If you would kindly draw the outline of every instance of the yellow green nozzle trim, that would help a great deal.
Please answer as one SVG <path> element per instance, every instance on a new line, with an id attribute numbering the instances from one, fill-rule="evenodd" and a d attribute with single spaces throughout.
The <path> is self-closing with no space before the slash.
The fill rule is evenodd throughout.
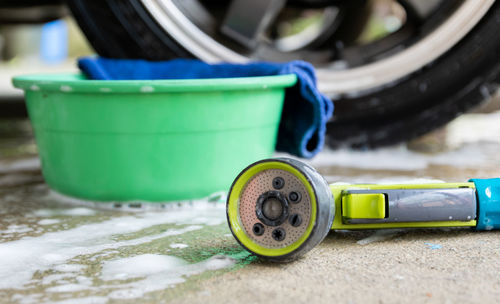
<path id="1" fill-rule="evenodd" d="M 235 180 L 228 198 L 227 214 L 231 230 L 234 235 L 241 244 L 249 250 L 259 255 L 272 257 L 277 256 L 282 256 L 291 253 L 300 247 L 309 237 L 315 225 L 317 214 L 316 198 L 315 193 L 307 178 L 298 170 L 289 164 L 277 161 L 266 162 L 258 163 L 249 167 Z M 311 202 L 311 217 L 305 232 L 297 241 L 290 245 L 282 248 L 266 248 L 256 243 L 246 234 L 239 217 L 239 198 L 246 184 L 258 173 L 269 169 L 280 169 L 290 173 L 297 177 L 307 189 Z"/>

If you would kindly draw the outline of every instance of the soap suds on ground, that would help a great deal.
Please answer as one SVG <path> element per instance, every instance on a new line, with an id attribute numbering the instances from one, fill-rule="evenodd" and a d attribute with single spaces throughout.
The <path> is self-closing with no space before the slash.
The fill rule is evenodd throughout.
<path id="1" fill-rule="evenodd" d="M 141 297 L 146 293 L 172 287 L 176 284 L 185 282 L 187 277 L 207 271 L 213 271 L 233 266 L 238 260 L 224 255 L 216 255 L 192 264 L 178 257 L 161 254 L 140 254 L 119 258 L 115 257 L 124 247 L 143 246 L 157 240 L 172 237 L 182 240 L 183 235 L 209 227 L 225 224 L 225 204 L 207 202 L 203 204 L 197 204 L 176 208 L 167 212 L 119 213 L 113 217 L 90 223 L 83 222 L 74 228 L 43 232 L 37 237 L 28 236 L 15 240 L 0 243 L 0 290 L 22 290 L 38 283 L 45 292 L 45 296 L 52 294 L 63 294 L 85 292 L 100 292 L 108 290 L 108 298 L 120 299 Z M 78 217 L 95 219 L 103 211 L 80 207 L 36 209 L 29 214 L 28 219 L 35 218 L 34 224 L 46 227 L 62 223 L 62 218 Z M 82 257 L 101 265 L 101 285 L 95 285 L 93 277 L 88 277 L 89 265 L 77 263 Z M 0 233 L 5 235 L 31 231 L 30 226 L 12 224 Z M 170 242 L 170 248 L 185 250 L 189 246 L 183 242 Z M 81 298 L 82 303 L 93 301 L 94 297 Z M 167 224 L 169 229 L 156 229 Z M 38 302 L 38 298 L 33 298 L 32 304 Z M 22 300 L 28 303 L 30 298 L 26 297 Z"/>
<path id="2" fill-rule="evenodd" d="M 126 299 L 142 297 L 146 293 L 165 289 L 177 284 L 185 282 L 185 277 L 201 273 L 208 270 L 216 270 L 229 267 L 237 262 L 232 258 L 224 256 L 215 256 L 201 262 L 193 264 L 189 264 L 182 259 L 171 256 L 163 255 L 146 254 L 137 256 L 109 261 L 105 262 L 102 269 L 101 279 L 105 281 L 125 281 L 131 279 L 137 279 L 132 282 L 127 284 L 120 284 L 117 289 L 109 294 L 109 298 L 120 299 Z"/>

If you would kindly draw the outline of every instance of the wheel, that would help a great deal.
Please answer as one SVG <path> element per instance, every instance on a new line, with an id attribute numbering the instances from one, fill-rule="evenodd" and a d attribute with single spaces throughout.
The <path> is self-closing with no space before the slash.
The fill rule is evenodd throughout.
<path id="1" fill-rule="evenodd" d="M 176 57 L 196 57 L 209 62 L 223 61 L 244 62 L 252 59 L 281 61 L 295 59 L 311 61 L 317 68 L 320 89 L 335 101 L 336 108 L 334 117 L 328 125 L 328 144 L 334 146 L 373 147 L 395 143 L 413 138 L 443 125 L 458 115 L 488 99 L 498 86 L 500 67 L 500 40 L 497 33 L 500 23 L 500 4 L 492 0 L 352 0 L 256 0 L 251 2 L 242 0 L 223 1 L 193 0 L 109 0 L 97 1 L 67 0 L 72 12 L 95 49 L 102 56 L 124 58 L 142 58 L 160 60 Z"/>
<path id="2" fill-rule="evenodd" d="M 230 229 L 237 241 L 250 252 L 266 260 L 284 262 L 296 259 L 304 254 L 321 242 L 330 230 L 334 216 L 334 202 L 332 192 L 323 177 L 312 168 L 301 162 L 292 159 L 280 158 L 259 161 L 249 166 L 239 174 L 230 189 L 227 202 L 227 216 Z"/>

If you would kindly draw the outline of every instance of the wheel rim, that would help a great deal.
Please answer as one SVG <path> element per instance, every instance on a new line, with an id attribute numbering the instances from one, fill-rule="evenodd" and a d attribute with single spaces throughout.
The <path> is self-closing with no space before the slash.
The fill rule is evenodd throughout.
<path id="1" fill-rule="evenodd" d="M 317 64 L 318 83 L 320 90 L 333 97 L 342 95 L 347 96 L 364 92 L 369 92 L 380 87 L 388 86 L 429 64 L 445 53 L 461 40 L 481 19 L 493 4 L 495 0 L 465 0 L 442 22 L 426 35 L 411 45 L 393 54 L 370 63 L 355 67 L 342 69 L 331 63 Z M 246 56 L 215 40 L 192 22 L 179 8 L 173 0 L 141 0 L 143 4 L 155 19 L 174 39 L 195 56 L 207 62 L 227 61 L 232 62 L 246 62 L 253 59 L 267 60 L 256 54 Z"/>

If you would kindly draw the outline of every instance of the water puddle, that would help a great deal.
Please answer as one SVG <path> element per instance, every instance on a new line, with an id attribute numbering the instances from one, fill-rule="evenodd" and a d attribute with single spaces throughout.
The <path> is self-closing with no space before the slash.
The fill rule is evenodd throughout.
<path id="1" fill-rule="evenodd" d="M 108 261 L 103 264 L 101 279 L 111 286 L 113 286 L 111 282 L 126 282 L 132 280 L 130 283 L 124 283 L 116 285 L 117 289 L 107 295 L 114 299 L 126 299 L 142 297 L 146 293 L 157 291 L 185 282 L 187 277 L 207 271 L 211 271 L 226 268 L 234 265 L 238 261 L 233 258 L 222 255 L 218 255 L 198 263 L 189 264 L 184 260 L 176 257 L 165 255 L 144 254 L 132 257 Z"/>
<path id="2" fill-rule="evenodd" d="M 9 302 L 24 303 L 66 302 L 71 303 L 105 303 L 112 298 L 122 300 L 153 297 L 155 293 L 160 293 L 167 298 L 175 296 L 167 292 L 180 284 L 189 290 L 199 280 L 248 262 L 248 255 L 232 238 L 226 223 L 224 196 L 172 205 L 164 211 L 150 211 L 144 207 L 141 212 L 126 212 L 109 209 L 97 209 L 86 206 L 70 204 L 43 186 L 35 186 L 34 193 L 10 192 L 10 201 L 16 201 L 25 216 L 17 217 L 6 216 L 0 219 L 0 295 Z M 4 201 L 0 193 L 0 202 Z"/>

